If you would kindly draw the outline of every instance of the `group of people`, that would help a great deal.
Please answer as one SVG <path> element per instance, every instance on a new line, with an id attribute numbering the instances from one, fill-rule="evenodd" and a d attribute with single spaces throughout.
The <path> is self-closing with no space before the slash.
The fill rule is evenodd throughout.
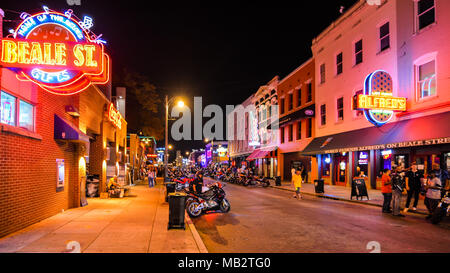
<path id="1" fill-rule="evenodd" d="M 382 193 L 384 197 L 382 212 L 385 213 L 391 213 L 395 216 L 402 217 L 406 217 L 401 212 L 400 206 L 401 204 L 402 192 L 407 191 L 407 198 L 404 210 L 402 211 L 405 213 L 409 211 L 412 199 L 414 198 L 414 201 L 412 209 L 414 212 L 417 208 L 420 194 L 425 195 L 424 203 L 428 210 L 427 220 L 431 218 L 434 211 L 438 205 L 443 195 L 443 189 L 448 188 L 448 184 L 447 182 L 449 178 L 448 173 L 440 168 L 439 164 L 432 164 L 432 170 L 426 177 L 422 172 L 418 170 L 418 165 L 414 161 L 409 169 L 405 169 L 400 166 L 396 166 L 393 171 L 386 169 L 383 171 L 382 180 Z"/>

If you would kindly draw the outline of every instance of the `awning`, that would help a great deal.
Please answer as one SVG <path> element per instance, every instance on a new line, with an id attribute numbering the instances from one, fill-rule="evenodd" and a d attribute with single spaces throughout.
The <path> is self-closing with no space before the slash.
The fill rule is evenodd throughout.
<path id="1" fill-rule="evenodd" d="M 424 117 L 411 119 L 387 124 L 380 127 L 372 127 L 338 134 L 315 138 L 301 153 L 306 155 L 339 153 L 346 152 L 372 150 L 380 150 L 433 145 L 450 143 L 450 112 L 439 114 Z"/>
<path id="2" fill-rule="evenodd" d="M 59 140 L 65 140 L 77 142 L 85 142 L 89 143 L 89 137 L 80 130 L 74 125 L 70 122 L 59 116 L 55 114 L 54 117 L 54 139 Z"/>
<path id="3" fill-rule="evenodd" d="M 246 160 L 252 160 L 266 158 L 270 158 L 275 157 L 275 154 L 272 152 L 276 151 L 278 147 L 274 146 L 275 147 L 257 149 L 249 156 L 248 156 Z"/>
<path id="4" fill-rule="evenodd" d="M 290 122 L 292 121 L 299 120 L 307 118 L 311 118 L 315 116 L 315 104 L 310 105 L 304 108 L 282 117 L 279 120 L 275 121 L 268 126 L 268 129 L 274 128 L 279 128 L 285 124 Z"/>

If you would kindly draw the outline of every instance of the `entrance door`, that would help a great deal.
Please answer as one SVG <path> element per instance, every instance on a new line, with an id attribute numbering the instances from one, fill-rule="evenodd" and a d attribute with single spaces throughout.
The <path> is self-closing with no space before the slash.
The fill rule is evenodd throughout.
<path id="1" fill-rule="evenodd" d="M 346 182 L 348 167 L 348 156 L 341 156 L 343 155 L 335 157 L 335 165 L 334 163 L 335 169 L 335 185 L 342 186 L 346 186 Z"/>

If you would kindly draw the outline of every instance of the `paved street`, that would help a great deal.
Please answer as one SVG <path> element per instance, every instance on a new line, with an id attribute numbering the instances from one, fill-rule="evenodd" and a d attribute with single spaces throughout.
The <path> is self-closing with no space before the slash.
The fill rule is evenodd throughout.
<path id="1" fill-rule="evenodd" d="M 268 188 L 247 188 L 228 183 L 225 188 L 227 196 L 231 203 L 231 210 L 228 214 L 217 213 L 205 215 L 192 220 L 210 253 L 219 252 L 225 253 L 234 252 L 355 252 L 363 253 L 371 251 L 366 249 L 368 242 L 375 241 L 381 244 L 381 252 L 450 252 L 450 225 L 448 219 L 439 226 L 435 226 L 425 220 L 425 216 L 421 215 L 408 213 L 406 218 L 396 218 L 389 214 L 381 214 L 381 208 L 309 196 L 304 196 L 303 200 L 294 199 L 291 192 Z"/>

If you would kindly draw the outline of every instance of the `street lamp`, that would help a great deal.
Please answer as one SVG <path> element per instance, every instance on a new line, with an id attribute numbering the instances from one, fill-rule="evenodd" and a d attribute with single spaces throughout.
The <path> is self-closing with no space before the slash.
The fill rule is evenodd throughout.
<path id="1" fill-rule="evenodd" d="M 166 95 L 165 98 L 165 106 L 166 110 L 165 121 L 165 147 L 164 166 L 165 170 L 164 171 L 164 181 L 166 181 L 168 172 L 168 167 L 167 169 L 168 161 L 168 157 L 169 153 L 168 152 L 168 148 L 172 149 L 170 148 L 168 144 L 168 129 L 169 109 L 169 105 L 174 101 L 176 97 L 168 98 L 168 95 Z M 180 107 L 184 107 L 184 102 L 181 100 L 179 100 L 177 105 Z"/>

